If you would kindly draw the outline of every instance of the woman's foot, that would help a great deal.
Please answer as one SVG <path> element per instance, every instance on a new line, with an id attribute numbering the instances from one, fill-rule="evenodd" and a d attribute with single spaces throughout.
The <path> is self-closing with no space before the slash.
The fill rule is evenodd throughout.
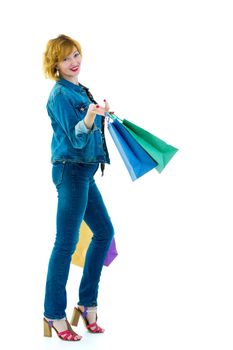
<path id="1" fill-rule="evenodd" d="M 86 313 L 86 315 L 85 316 L 89 324 L 91 324 L 97 321 L 97 308 L 95 307 L 88 307 Z M 85 311 L 85 307 L 83 306 L 78 306 L 82 313 L 86 312 Z"/>
<path id="2" fill-rule="evenodd" d="M 52 320 L 46 317 L 45 318 L 48 322 L 51 321 L 53 322 L 53 325 L 59 333 L 64 331 L 67 330 L 66 318 L 60 319 L 58 319 Z"/>
<path id="3" fill-rule="evenodd" d="M 72 319 L 71 324 L 77 326 L 79 318 L 79 315 L 81 315 L 88 330 L 92 333 L 102 333 L 105 331 L 101 327 L 97 325 L 97 307 L 86 307 L 79 305 L 78 306 L 74 308 L 73 318 Z"/>
<path id="4" fill-rule="evenodd" d="M 66 318 L 60 319 L 54 319 L 52 320 L 46 317 L 44 317 L 45 328 L 47 325 L 51 331 L 47 333 L 50 334 L 46 336 L 50 336 L 52 335 L 51 330 L 51 328 L 53 328 L 61 339 L 71 341 L 76 341 L 81 340 L 82 337 L 78 335 L 78 334 L 74 332 Z"/>

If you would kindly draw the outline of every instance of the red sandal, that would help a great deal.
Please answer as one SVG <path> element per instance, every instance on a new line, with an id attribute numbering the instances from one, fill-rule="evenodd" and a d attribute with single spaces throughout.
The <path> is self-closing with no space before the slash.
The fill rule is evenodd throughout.
<path id="1" fill-rule="evenodd" d="M 44 322 L 44 336 L 47 337 L 52 337 L 52 328 L 55 330 L 59 338 L 66 341 L 78 341 L 83 337 L 74 332 L 69 323 L 66 318 L 66 321 L 65 319 L 67 326 L 67 330 L 60 332 L 54 327 L 52 319 L 48 321 L 48 320 L 44 318 L 43 320 Z"/>
<path id="2" fill-rule="evenodd" d="M 80 316 L 81 316 L 88 331 L 92 333 L 104 333 L 105 330 L 101 328 L 101 327 L 97 325 L 97 313 L 96 316 L 96 321 L 90 324 L 87 319 L 87 313 L 96 313 L 97 309 L 96 307 L 84 307 L 84 311 L 83 311 L 78 307 L 74 307 L 71 323 L 71 325 L 76 326 L 78 325 L 79 320 Z"/>

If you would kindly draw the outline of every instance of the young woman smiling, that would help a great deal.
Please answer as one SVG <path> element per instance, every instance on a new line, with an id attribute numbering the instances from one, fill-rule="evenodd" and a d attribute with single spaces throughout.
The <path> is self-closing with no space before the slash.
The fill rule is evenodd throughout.
<path id="1" fill-rule="evenodd" d="M 100 164 L 103 173 L 104 164 L 110 162 L 104 134 L 104 120 L 105 112 L 109 112 L 109 103 L 104 99 L 104 106 L 98 105 L 88 89 L 78 81 L 82 60 L 82 52 L 80 44 L 75 40 L 65 35 L 60 35 L 56 38 L 49 40 L 43 57 L 43 65 L 45 76 L 55 81 L 54 85 L 48 98 L 47 109 L 53 131 L 51 147 L 52 179 L 58 194 L 58 201 L 56 221 L 56 236 L 49 263 L 45 290 L 44 313 L 44 336 L 52 336 L 52 327 L 62 340 L 79 341 L 82 337 L 74 332 L 66 317 L 67 298 L 66 293 L 66 285 L 69 273 L 71 258 L 79 238 L 79 228 L 83 219 L 93 232 L 93 238 L 87 251 L 83 273 L 79 288 L 79 300 L 73 310 L 72 325 L 76 326 L 81 315 L 88 330 L 93 333 L 100 333 L 104 331 L 97 323 L 97 302 L 99 281 L 105 258 L 114 235 L 114 230 L 102 197 L 95 183 L 94 176 Z"/>

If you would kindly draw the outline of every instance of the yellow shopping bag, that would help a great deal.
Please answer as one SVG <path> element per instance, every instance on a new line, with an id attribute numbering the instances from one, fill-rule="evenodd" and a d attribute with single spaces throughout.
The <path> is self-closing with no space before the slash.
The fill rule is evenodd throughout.
<path id="1" fill-rule="evenodd" d="M 84 265 L 86 253 L 92 237 L 93 235 L 92 231 L 90 229 L 87 224 L 83 221 L 82 222 L 80 232 L 79 242 L 77 244 L 76 249 L 73 255 L 72 256 L 72 264 L 77 265 L 81 267 L 85 266 Z"/>

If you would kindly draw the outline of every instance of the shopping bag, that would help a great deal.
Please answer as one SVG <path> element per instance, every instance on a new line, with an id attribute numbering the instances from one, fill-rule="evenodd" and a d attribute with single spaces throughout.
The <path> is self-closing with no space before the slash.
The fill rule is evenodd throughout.
<path id="1" fill-rule="evenodd" d="M 75 252 L 73 253 L 71 263 L 78 266 L 82 267 L 84 266 L 86 253 L 92 238 L 93 234 L 91 230 L 87 224 L 83 221 L 82 222 L 80 229 L 80 233 L 79 240 L 77 244 Z M 118 254 L 116 247 L 115 238 L 113 238 L 104 263 L 105 266 L 109 266 Z"/>
<path id="2" fill-rule="evenodd" d="M 113 120 L 115 124 L 117 120 L 122 125 L 120 126 L 125 128 L 131 135 L 134 139 L 147 153 L 157 163 L 156 170 L 160 173 L 165 167 L 178 150 L 178 149 L 168 144 L 164 141 L 142 128 L 125 119 L 121 119 L 113 113 L 106 112 L 105 115 L 107 118 Z"/>
<path id="3" fill-rule="evenodd" d="M 129 132 L 135 139 L 143 148 L 158 164 L 156 169 L 160 174 L 165 167 L 178 150 L 178 149 L 168 144 L 164 141 L 142 128 L 125 119 L 123 119 L 122 123 L 126 128 Z"/>
<path id="4" fill-rule="evenodd" d="M 114 237 L 112 241 L 106 257 L 105 260 L 104 264 L 105 266 L 109 266 L 111 263 L 115 258 L 118 254 L 116 247 L 115 239 Z"/>
<path id="5" fill-rule="evenodd" d="M 108 122 L 108 129 L 113 140 L 118 150 L 133 181 L 137 179 L 149 171 L 155 168 L 159 164 L 154 160 L 153 160 L 128 131 L 128 130 L 116 119 L 111 122 Z"/>

